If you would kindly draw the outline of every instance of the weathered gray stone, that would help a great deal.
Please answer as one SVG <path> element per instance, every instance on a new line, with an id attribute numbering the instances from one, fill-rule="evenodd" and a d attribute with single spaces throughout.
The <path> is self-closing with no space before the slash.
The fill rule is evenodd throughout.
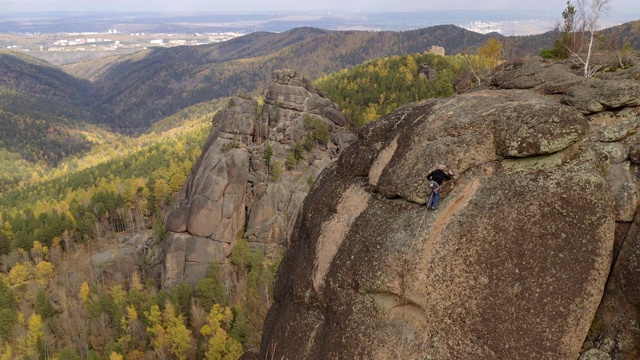
<path id="1" fill-rule="evenodd" d="M 183 281 L 188 284 L 192 287 L 195 287 L 199 281 L 205 278 L 207 270 L 211 263 L 190 262 L 186 262 L 185 265 L 184 272 L 182 280 Z"/>
<path id="2" fill-rule="evenodd" d="M 202 196 L 195 196 L 191 202 L 191 206 L 190 215 L 187 228 L 188 232 L 194 235 L 206 237 L 211 236 L 218 226 L 221 220 L 222 207 L 220 203 L 212 201 Z"/>
<path id="3" fill-rule="evenodd" d="M 615 262 L 612 268 L 603 297 L 586 339 L 601 346 L 603 345 L 602 339 L 621 339 L 615 344 L 615 348 L 610 352 L 612 357 L 618 359 L 635 359 L 640 358 L 640 340 L 636 327 L 636 319 L 640 318 L 640 274 L 640 234 L 639 229 L 640 219 L 637 214 L 633 223 L 618 223 L 616 227 L 616 245 L 613 252 L 613 258 Z"/>
<path id="4" fill-rule="evenodd" d="M 309 94 L 307 90 L 303 87 L 284 85 L 278 84 L 276 83 L 271 86 L 267 93 L 265 98 L 275 104 L 277 103 L 279 107 L 283 108 L 292 109 L 298 111 L 304 111 L 305 107 L 304 104 Z"/>
<path id="5" fill-rule="evenodd" d="M 123 281 L 129 278 L 134 273 L 138 273 L 143 269 L 146 262 L 145 255 L 154 250 L 152 248 L 154 237 L 150 231 L 144 231 L 133 235 L 117 234 L 118 246 L 105 251 L 100 252 L 91 256 L 91 264 L 94 269 L 106 278 L 114 279 L 117 281 Z"/>
<path id="6" fill-rule="evenodd" d="M 255 235 L 259 228 L 265 221 L 274 217 L 277 212 L 276 204 L 276 199 L 273 195 L 273 186 L 269 186 L 264 193 L 264 195 L 258 198 L 254 203 L 250 212 L 247 224 L 247 229 L 246 236 Z"/>
<path id="7" fill-rule="evenodd" d="M 307 97 L 305 101 L 305 112 L 316 113 L 328 117 L 328 116 L 320 113 L 321 110 L 325 108 L 331 108 L 332 104 L 331 100 L 325 97 L 323 97 L 318 94 L 311 94 L 311 96 Z"/>
<path id="8" fill-rule="evenodd" d="M 259 172 L 262 173 L 266 173 L 267 171 L 267 166 L 266 161 L 264 157 L 264 152 L 260 152 L 262 153 L 252 154 L 251 159 L 251 166 L 250 173 L 254 174 Z"/>
<path id="9" fill-rule="evenodd" d="M 224 262 L 225 259 L 229 252 L 230 248 L 229 244 L 224 243 L 206 238 L 192 237 L 187 240 L 187 246 L 185 254 L 185 261 L 209 264 L 213 261 L 220 263 Z"/>
<path id="10" fill-rule="evenodd" d="M 623 163 L 627 159 L 629 154 L 627 148 L 623 144 L 618 142 L 608 143 L 603 143 L 598 142 L 594 143 L 590 143 L 590 147 L 595 153 L 598 158 L 604 163 L 610 165 Z"/>
<path id="11" fill-rule="evenodd" d="M 232 193 L 227 195 L 224 198 L 222 210 L 222 217 L 227 219 L 231 219 L 233 216 L 236 210 L 236 206 L 240 200 L 238 195 Z"/>
<path id="12" fill-rule="evenodd" d="M 593 79 L 585 79 L 571 62 L 525 61 L 505 64 L 487 83 L 492 88 L 530 91 L 477 91 L 448 100 L 428 101 L 407 106 L 362 129 L 362 137 L 319 175 L 296 223 L 288 252 L 282 263 L 275 292 L 275 302 L 268 316 L 261 356 L 279 358 L 399 358 L 462 359 L 490 358 L 557 359 L 581 359 L 640 359 L 640 338 L 636 319 L 640 319 L 640 217 L 635 212 L 640 181 L 640 142 L 637 137 L 640 66 L 599 74 Z M 440 211 L 427 213 L 415 206 L 427 197 L 424 174 L 443 162 L 458 173 L 454 182 L 446 182 Z M 566 134 L 559 124 L 568 119 L 575 119 Z M 590 128 L 584 127 L 584 119 L 568 107 L 587 115 Z M 320 165 L 326 160 L 316 156 L 307 162 Z M 269 224 L 277 223 L 278 215 L 264 220 Z M 338 135 L 331 140 L 339 149 Z M 308 167 L 302 177 L 313 174 Z M 295 203 L 293 194 L 285 203 Z"/>
<path id="13" fill-rule="evenodd" d="M 488 116 L 492 118 L 495 127 L 494 138 L 497 154 L 506 157 L 523 157 L 553 153 L 563 150 L 584 136 L 588 129 L 587 119 L 574 109 L 531 96 L 527 99 L 513 101 L 501 106 L 495 107 Z"/>
<path id="14" fill-rule="evenodd" d="M 356 137 L 356 135 L 350 132 L 342 132 L 336 135 L 337 136 L 332 135 L 332 142 L 334 142 L 337 146 L 339 150 L 342 150 L 347 146 L 355 141 Z"/>
<path id="15" fill-rule="evenodd" d="M 194 285 L 206 275 L 206 270 L 213 260 L 223 264 L 231 249 L 230 245 L 207 238 L 192 236 L 188 234 L 176 234 L 170 233 L 164 246 L 164 253 L 163 272 L 162 276 L 164 288 L 169 288 L 183 281 Z"/>
<path id="16" fill-rule="evenodd" d="M 592 78 L 582 81 L 579 85 L 571 87 L 565 93 L 564 102 L 569 105 L 574 107 L 584 113 L 593 113 L 610 109 L 620 108 L 626 106 L 636 106 L 640 105 L 640 84 L 636 81 L 625 80 L 614 82 L 604 81 L 599 79 Z"/>
<path id="17" fill-rule="evenodd" d="M 634 218 L 635 213 L 638 206 L 638 190 L 632 175 L 629 170 L 629 162 L 612 166 L 607 175 L 607 180 L 610 186 L 615 200 L 616 210 L 616 221 L 631 222 Z"/>
<path id="18" fill-rule="evenodd" d="M 339 126 L 344 126 L 348 125 L 349 121 L 346 115 L 345 115 L 340 111 L 338 109 L 330 108 L 326 108 L 325 111 L 325 117 L 326 117 L 334 123 Z"/>
<path id="19" fill-rule="evenodd" d="M 339 161 L 321 173 L 297 218 L 289 248 L 281 264 L 274 295 L 275 301 L 266 320 L 261 355 L 292 359 L 357 358 L 378 359 L 399 358 L 468 359 L 577 359 L 597 308 L 609 272 L 616 220 L 613 196 L 598 158 L 590 148 L 579 143 L 587 130 L 586 120 L 578 113 L 527 91 L 479 91 L 445 100 L 408 105 L 363 128 L 360 138 L 341 155 Z M 421 179 L 441 162 L 459 174 L 453 183 L 445 183 L 440 210 L 431 213 L 416 205 L 423 202 L 426 191 Z M 557 145 L 542 144 L 549 136 L 554 139 L 546 119 L 557 116 L 576 128 L 556 139 Z M 525 124 L 511 126 L 502 123 L 499 113 Z M 506 142 L 525 142 L 538 141 L 537 146 L 505 146 Z"/>
<path id="20" fill-rule="evenodd" d="M 288 85 L 295 86 L 304 86 L 304 81 L 300 79 L 295 78 L 291 78 L 288 83 Z"/>
<path id="21" fill-rule="evenodd" d="M 410 132 L 397 134 L 397 140 L 388 139 L 389 143 L 369 144 L 389 149 L 380 153 L 371 170 L 381 173 L 369 179 L 375 179 L 379 190 L 386 197 L 400 196 L 419 203 L 425 203 L 427 198 L 426 185 L 422 180 L 428 169 L 432 169 L 441 163 L 445 163 L 461 172 L 479 164 L 505 157 L 521 157 L 546 154 L 559 151 L 578 141 L 587 132 L 587 123 L 583 116 L 575 111 L 542 98 L 530 92 L 512 91 L 478 91 L 461 103 L 458 98 L 445 101 L 435 106 L 429 103 L 423 105 L 401 109 L 393 115 L 394 118 L 411 117 L 433 107 L 434 112 L 444 120 L 438 122 L 428 123 L 418 123 Z M 422 141 L 414 143 L 404 163 L 395 162 L 386 167 L 382 168 L 390 159 L 382 159 L 387 153 L 393 155 L 392 147 L 401 145 L 401 140 L 410 136 L 413 131 L 423 134 Z M 406 171 L 406 176 L 398 176 Z M 523 116 L 523 111 L 530 115 Z M 443 134 L 437 135 L 440 130 Z"/>
<path id="22" fill-rule="evenodd" d="M 219 111 L 214 118 L 214 128 L 187 182 L 181 207 L 169 214 L 167 226 L 171 234 L 168 241 L 174 245 L 165 247 L 171 252 L 166 254 L 168 265 L 164 270 L 163 283 L 165 287 L 183 280 L 195 284 L 211 261 L 224 262 L 239 237 L 243 236 L 272 250 L 281 248 L 289 236 L 297 210 L 310 187 L 308 176 L 317 176 L 324 166 L 329 166 L 337 157 L 339 151 L 347 147 L 355 138 L 348 130 L 321 116 L 329 108 L 335 118 L 348 123 L 348 119 L 335 110 L 335 104 L 292 70 L 274 72 L 273 82 L 266 94 L 262 116 L 258 118 L 258 105 L 254 100 L 235 97 L 229 101 L 228 107 Z M 284 167 L 295 143 L 302 144 L 306 139 L 305 118 L 319 118 L 331 130 L 330 138 L 336 141 L 326 148 L 315 146 L 290 170 Z M 271 147 L 272 153 L 268 167 L 264 156 L 267 145 Z M 277 180 L 273 175 L 276 168 L 281 170 Z M 179 232 L 187 237 L 176 237 Z"/>
<path id="23" fill-rule="evenodd" d="M 629 158 L 632 163 L 636 164 L 640 164 L 640 139 L 639 139 L 632 141 L 629 146 Z"/>
<path id="24" fill-rule="evenodd" d="M 503 65 L 502 71 L 495 74 L 489 80 L 490 85 L 503 89 L 531 89 L 538 88 L 542 90 L 546 93 L 556 93 L 561 92 L 572 84 L 580 80 L 578 76 L 567 71 L 564 65 L 556 62 L 543 60 L 537 61 L 522 60 L 507 63 Z"/>
<path id="25" fill-rule="evenodd" d="M 625 139 L 632 133 L 636 132 L 635 128 L 637 125 L 638 121 L 632 117 L 624 116 L 619 116 L 612 113 L 599 113 L 589 118 L 591 135 L 589 140 L 596 142 L 617 142 Z"/>
<path id="26" fill-rule="evenodd" d="M 625 240 L 619 256 L 616 268 L 616 276 L 614 278 L 622 291 L 626 300 L 635 306 L 640 307 L 640 282 L 640 233 L 635 225 L 629 233 L 629 235 Z"/>
<path id="27" fill-rule="evenodd" d="M 434 69 L 430 67 L 426 64 L 420 64 L 418 69 L 418 73 L 424 76 L 426 79 L 431 80 L 435 80 L 438 74 L 436 69 Z"/>
<path id="28" fill-rule="evenodd" d="M 225 113 L 217 113 L 214 117 L 214 124 L 217 124 L 217 130 L 222 133 L 244 135 L 253 135 L 254 129 L 254 123 L 257 111 L 257 103 L 251 99 L 233 98 L 234 106 L 230 108 Z"/>
<path id="29" fill-rule="evenodd" d="M 187 240 L 191 236 L 187 234 L 174 234 L 170 233 L 163 246 L 164 258 L 162 272 L 163 287 L 167 288 L 178 284 L 183 278 L 185 263 L 185 256 L 187 245 Z"/>
<path id="30" fill-rule="evenodd" d="M 186 206 L 181 206 L 170 213 L 167 219 L 166 224 L 167 230 L 173 232 L 179 233 L 187 231 L 187 224 L 189 217 L 190 207 Z"/>
<path id="31" fill-rule="evenodd" d="M 284 131 L 284 136 L 283 140 L 287 143 L 291 144 L 297 142 L 303 142 L 306 137 L 306 131 L 304 125 L 304 121 L 302 115 L 300 117 L 288 124 L 288 125 Z"/>
<path id="32" fill-rule="evenodd" d="M 532 89 L 538 93 L 549 94 L 561 94 L 562 102 L 577 109 L 585 114 L 589 114 L 611 109 L 616 109 L 628 106 L 638 106 L 640 102 L 640 84 L 634 80 L 624 79 L 616 81 L 605 81 L 596 77 L 586 78 L 568 70 L 569 66 L 565 63 L 543 60 L 534 60 L 530 59 L 507 63 L 502 70 L 489 79 L 488 84 L 503 89 Z"/>

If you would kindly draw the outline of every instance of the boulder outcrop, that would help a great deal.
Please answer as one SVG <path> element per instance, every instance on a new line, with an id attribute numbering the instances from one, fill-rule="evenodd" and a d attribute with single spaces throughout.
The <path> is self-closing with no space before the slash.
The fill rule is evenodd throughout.
<path id="1" fill-rule="evenodd" d="M 150 230 L 132 235 L 125 235 L 121 234 L 116 237 L 116 245 L 105 251 L 100 252 L 91 256 L 91 264 L 104 278 L 122 280 L 128 278 L 133 274 L 147 267 L 147 275 L 152 278 L 157 278 L 158 273 L 154 273 L 155 268 L 160 268 L 156 264 L 160 263 L 162 259 L 159 257 L 157 249 L 153 247 L 154 237 Z"/>
<path id="2" fill-rule="evenodd" d="M 238 96 L 231 99 L 227 108 L 218 112 L 213 119 L 214 128 L 201 155 L 187 181 L 182 202 L 168 217 L 166 224 L 169 234 L 164 246 L 163 287 L 170 287 L 182 281 L 194 284 L 205 276 L 207 267 L 213 260 L 224 264 L 238 238 L 245 237 L 252 246 L 278 254 L 286 244 L 299 208 L 311 185 L 323 169 L 334 161 L 338 155 L 356 136 L 345 127 L 349 121 L 336 105 L 292 70 L 275 71 L 269 90 L 262 105 L 253 99 Z"/>
<path id="3" fill-rule="evenodd" d="M 481 89 L 448 99 L 426 101 L 405 106 L 362 128 L 359 139 L 320 175 L 306 199 L 295 225 L 288 250 L 279 268 L 273 303 L 265 324 L 260 358 L 297 359 L 356 358 L 379 359 L 563 359 L 596 358 L 637 359 L 640 337 L 637 328 L 640 302 L 638 261 L 640 250 L 637 189 L 640 177 L 636 131 L 640 125 L 640 83 L 635 79 L 610 80 L 580 78 L 567 64 L 530 61 L 508 64 Z M 429 212 L 423 205 L 428 194 L 424 176 L 442 162 L 457 172 L 454 180 L 445 183 L 439 210 Z"/>

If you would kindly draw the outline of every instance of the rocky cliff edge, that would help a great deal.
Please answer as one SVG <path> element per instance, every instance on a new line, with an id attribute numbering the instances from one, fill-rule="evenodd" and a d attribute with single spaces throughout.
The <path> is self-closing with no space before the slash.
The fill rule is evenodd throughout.
<path id="1" fill-rule="evenodd" d="M 480 90 L 451 98 L 410 104 L 364 127 L 359 138 L 318 178 L 305 202 L 292 234 L 291 244 L 279 269 L 273 304 L 265 324 L 261 358 L 294 359 L 358 358 L 363 359 L 515 359 L 639 358 L 640 334 L 638 330 L 640 235 L 637 220 L 637 192 L 640 176 L 640 108 L 640 65 L 608 75 L 608 79 L 584 79 L 568 64 L 539 61 L 509 63 Z M 427 198 L 426 174 L 442 162 L 457 172 L 454 180 L 445 184 L 440 209 L 430 212 L 422 205 Z"/>

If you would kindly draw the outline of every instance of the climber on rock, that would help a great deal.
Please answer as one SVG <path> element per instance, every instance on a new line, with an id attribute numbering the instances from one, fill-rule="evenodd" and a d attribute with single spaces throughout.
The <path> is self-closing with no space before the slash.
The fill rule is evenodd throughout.
<path id="1" fill-rule="evenodd" d="M 428 209 L 437 210 L 439 201 L 442 183 L 446 180 L 451 180 L 453 176 L 453 171 L 446 172 L 447 167 L 443 164 L 439 164 L 438 168 L 428 174 L 427 178 L 430 182 L 429 186 L 432 188 L 432 193 L 426 205 Z"/>

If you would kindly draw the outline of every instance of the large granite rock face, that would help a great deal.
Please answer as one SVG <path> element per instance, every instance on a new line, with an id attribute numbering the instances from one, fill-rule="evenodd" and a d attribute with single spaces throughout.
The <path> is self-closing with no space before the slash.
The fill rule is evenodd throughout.
<path id="1" fill-rule="evenodd" d="M 338 155 L 356 137 L 344 127 L 349 121 L 340 111 L 339 107 L 291 70 L 275 71 L 272 84 L 267 93 L 262 107 L 253 99 L 233 97 L 227 108 L 218 112 L 214 118 L 214 128 L 199 159 L 194 167 L 185 187 L 185 197 L 180 206 L 169 215 L 166 225 L 170 235 L 164 245 L 163 287 L 169 287 L 183 281 L 193 284 L 204 277 L 208 265 L 213 261 L 224 263 L 240 237 L 245 237 L 252 246 L 261 248 L 269 253 L 279 254 L 288 241 L 298 210 L 311 185 L 323 169 L 332 163 Z M 285 166 L 295 146 L 300 147 L 314 131 L 307 126 L 314 121 L 315 126 L 324 126 L 329 132 L 329 140 L 325 143 L 315 138 L 302 154 L 303 158 Z M 271 163 L 267 164 L 265 156 L 268 147 L 271 152 Z"/>
<path id="2" fill-rule="evenodd" d="M 637 81 L 584 79 L 572 73 L 567 66 L 538 61 L 513 64 L 494 76 L 486 88 L 449 99 L 410 104 L 366 126 L 356 141 L 321 175 L 306 198 L 292 234 L 291 243 L 279 269 L 272 306 L 266 320 L 260 358 L 297 359 L 363 358 L 377 359 L 577 359 L 583 351 L 585 356 L 637 359 L 640 336 L 638 332 L 640 233 L 636 224 L 637 188 L 640 175 L 636 135 L 640 120 L 636 97 Z M 439 210 L 427 212 L 425 175 L 442 162 L 457 172 L 454 181 L 445 183 Z M 612 346 L 592 347 L 603 338 L 620 340 Z M 615 315 L 615 308 L 624 309 L 624 315 Z"/>

